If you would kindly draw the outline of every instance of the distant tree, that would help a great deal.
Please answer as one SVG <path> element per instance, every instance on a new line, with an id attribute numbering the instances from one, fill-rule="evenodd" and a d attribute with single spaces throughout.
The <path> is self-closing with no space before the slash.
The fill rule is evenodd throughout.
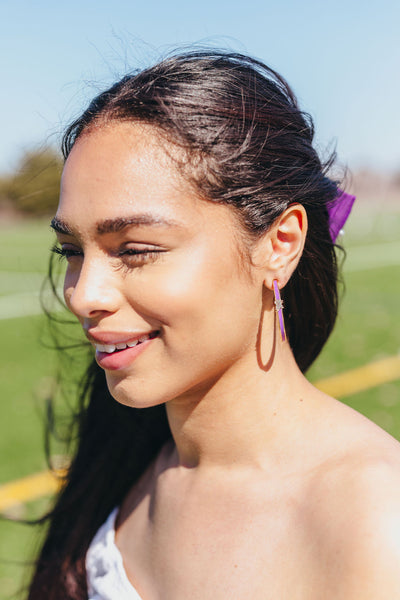
<path id="1" fill-rule="evenodd" d="M 400 188 L 400 170 L 399 170 L 395 172 L 393 176 L 393 183 L 396 188 Z"/>
<path id="2" fill-rule="evenodd" d="M 58 153 L 50 146 L 43 149 L 26 151 L 22 156 L 16 171 L 12 174 L 1 179 L 0 184 L 0 193 L 4 200 L 11 204 L 17 211 L 34 216 L 48 215 L 55 212 L 58 202 L 61 173 L 63 162 Z"/>

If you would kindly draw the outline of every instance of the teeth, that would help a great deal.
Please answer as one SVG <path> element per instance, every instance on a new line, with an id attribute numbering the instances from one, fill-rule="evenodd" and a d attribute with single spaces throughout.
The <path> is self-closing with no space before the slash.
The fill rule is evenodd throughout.
<path id="1" fill-rule="evenodd" d="M 139 342 L 139 340 L 136 340 L 132 342 L 128 342 L 127 345 L 128 347 L 132 347 L 136 346 Z"/>
<path id="2" fill-rule="evenodd" d="M 110 353 L 114 352 L 116 350 L 116 346 L 112 344 L 106 344 L 104 345 L 96 344 L 96 347 L 97 351 L 101 352 Z"/>
<path id="3" fill-rule="evenodd" d="M 141 343 L 155 336 L 150 334 L 145 334 L 138 339 L 134 341 L 125 343 L 121 342 L 122 343 L 108 344 L 96 344 L 96 349 L 98 352 L 111 353 L 115 352 L 117 350 L 122 350 L 128 347 L 134 347 L 140 343 Z"/>
<path id="4" fill-rule="evenodd" d="M 119 343 L 115 344 L 117 350 L 121 350 L 126 348 L 127 346 L 127 344 L 125 343 Z"/>

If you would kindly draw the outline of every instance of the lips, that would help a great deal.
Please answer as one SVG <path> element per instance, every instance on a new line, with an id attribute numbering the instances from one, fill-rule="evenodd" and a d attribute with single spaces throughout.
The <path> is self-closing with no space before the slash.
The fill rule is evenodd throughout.
<path id="1" fill-rule="evenodd" d="M 96 348 L 96 360 L 100 367 L 106 370 L 120 370 L 129 367 L 136 359 L 153 341 L 159 335 L 159 331 L 154 331 L 132 338 L 127 341 L 115 341 L 112 343 L 107 339 L 107 343 L 98 343 L 99 336 L 87 335 Z M 103 339 L 109 335 L 102 335 Z"/>

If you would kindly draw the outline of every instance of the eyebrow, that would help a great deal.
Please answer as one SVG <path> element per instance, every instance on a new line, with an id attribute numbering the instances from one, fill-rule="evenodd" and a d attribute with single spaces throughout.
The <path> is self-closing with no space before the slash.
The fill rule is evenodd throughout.
<path id="1" fill-rule="evenodd" d="M 98 234 L 118 233 L 128 226 L 150 226 L 173 227 L 180 227 L 179 223 L 173 220 L 163 218 L 146 213 L 142 213 L 126 217 L 120 217 L 113 219 L 109 219 L 96 223 L 96 230 Z M 55 216 L 52 220 L 50 225 L 53 230 L 61 234 L 74 235 L 72 228 L 65 221 Z"/>
<path id="2" fill-rule="evenodd" d="M 54 231 L 58 233 L 63 234 L 73 235 L 73 233 L 71 229 L 67 224 L 67 223 L 57 217 L 54 217 L 51 221 L 50 226 Z"/>

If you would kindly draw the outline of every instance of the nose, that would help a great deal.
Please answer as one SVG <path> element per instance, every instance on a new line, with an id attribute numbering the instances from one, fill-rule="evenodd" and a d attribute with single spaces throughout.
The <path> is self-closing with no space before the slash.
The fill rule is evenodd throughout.
<path id="1" fill-rule="evenodd" d="M 85 257 L 79 270 L 67 270 L 64 285 L 64 295 L 67 306 L 79 319 L 92 318 L 104 314 L 116 312 L 120 306 L 122 296 L 118 284 L 117 272 L 113 271 L 111 267 L 105 260 L 97 259 L 90 259 Z"/>

